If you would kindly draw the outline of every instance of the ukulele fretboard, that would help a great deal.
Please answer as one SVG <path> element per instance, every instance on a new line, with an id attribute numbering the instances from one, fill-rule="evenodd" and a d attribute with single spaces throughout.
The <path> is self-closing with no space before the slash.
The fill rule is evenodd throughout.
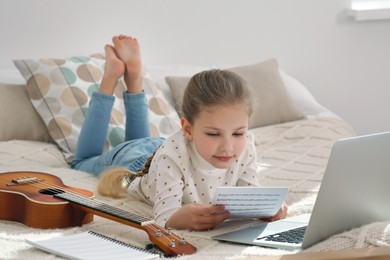
<path id="1" fill-rule="evenodd" d="M 154 223 L 154 221 L 133 213 L 126 211 L 114 206 L 112 206 L 103 202 L 89 198 L 83 196 L 75 193 L 61 192 L 53 195 L 56 197 L 86 207 L 113 216 L 129 221 L 138 225 L 142 226 Z"/>

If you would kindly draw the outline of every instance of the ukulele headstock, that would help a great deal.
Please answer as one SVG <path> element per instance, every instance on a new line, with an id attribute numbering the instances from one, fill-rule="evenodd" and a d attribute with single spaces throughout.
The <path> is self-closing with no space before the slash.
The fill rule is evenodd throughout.
<path id="1" fill-rule="evenodd" d="M 178 236 L 173 233 L 171 229 L 165 229 L 155 224 L 147 224 L 142 227 L 148 233 L 150 241 L 155 244 L 158 248 L 168 255 L 171 256 L 190 255 L 195 253 L 197 249 L 183 238 Z"/>

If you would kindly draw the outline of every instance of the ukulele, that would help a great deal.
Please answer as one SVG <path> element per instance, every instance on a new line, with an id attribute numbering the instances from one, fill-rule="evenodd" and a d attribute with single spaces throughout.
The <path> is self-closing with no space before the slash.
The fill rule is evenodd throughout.
<path id="1" fill-rule="evenodd" d="M 148 234 L 150 241 L 154 244 L 168 256 L 188 255 L 196 253 L 196 248 L 182 238 L 178 237 L 169 229 L 165 229 L 154 223 L 154 221 L 94 199 L 94 193 L 86 190 L 67 186 L 63 184 L 62 180 L 56 176 L 47 173 L 33 172 L 8 172 L 6 173 L 0 173 L 0 219 L 18 222 L 30 227 L 47 229 L 48 228 L 63 228 L 77 226 L 93 221 L 93 216 L 96 215 L 143 230 Z"/>

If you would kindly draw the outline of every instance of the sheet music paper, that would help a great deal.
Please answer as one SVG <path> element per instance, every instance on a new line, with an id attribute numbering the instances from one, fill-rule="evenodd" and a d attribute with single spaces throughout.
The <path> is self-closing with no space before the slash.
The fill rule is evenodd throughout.
<path id="1" fill-rule="evenodd" d="M 133 246 L 117 240 L 92 231 L 82 233 L 52 238 L 45 240 L 32 240 L 26 239 L 26 242 L 40 249 L 53 254 L 64 257 L 67 259 L 84 260 L 92 259 L 95 260 L 102 260 L 113 259 L 117 260 L 132 259 L 142 260 L 147 259 L 159 259 L 161 255 L 153 253 L 141 248 Z"/>
<path id="2" fill-rule="evenodd" d="M 225 205 L 225 209 L 229 211 L 231 214 L 230 218 L 261 218 L 273 216 L 278 212 L 285 198 L 288 191 L 288 187 L 266 187 L 239 186 L 235 187 L 217 187 L 214 197 L 213 204 L 221 204 Z"/>

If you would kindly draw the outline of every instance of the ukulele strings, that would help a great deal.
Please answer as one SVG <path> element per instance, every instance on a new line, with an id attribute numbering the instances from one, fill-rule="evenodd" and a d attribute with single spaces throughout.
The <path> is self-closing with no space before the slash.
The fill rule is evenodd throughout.
<path id="1" fill-rule="evenodd" d="M 44 182 L 40 182 L 30 181 L 32 182 L 26 184 L 28 184 L 42 189 L 49 189 L 54 194 L 58 194 L 63 193 L 63 191 L 80 197 L 92 200 L 98 203 L 106 204 L 106 203 L 102 201 L 95 198 L 93 199 L 89 198 L 84 195 L 74 192 L 68 188 L 57 185 L 46 181 Z M 171 242 L 171 237 L 173 237 L 177 240 L 183 239 L 172 232 L 168 234 L 166 230 L 164 228 L 160 227 L 155 224 L 151 223 L 153 224 L 147 224 L 144 226 L 148 226 L 153 231 L 157 234 L 158 233 L 164 238 Z M 132 214 L 135 216 L 135 214 L 131 213 Z M 170 237 L 167 236 L 169 235 Z"/>

